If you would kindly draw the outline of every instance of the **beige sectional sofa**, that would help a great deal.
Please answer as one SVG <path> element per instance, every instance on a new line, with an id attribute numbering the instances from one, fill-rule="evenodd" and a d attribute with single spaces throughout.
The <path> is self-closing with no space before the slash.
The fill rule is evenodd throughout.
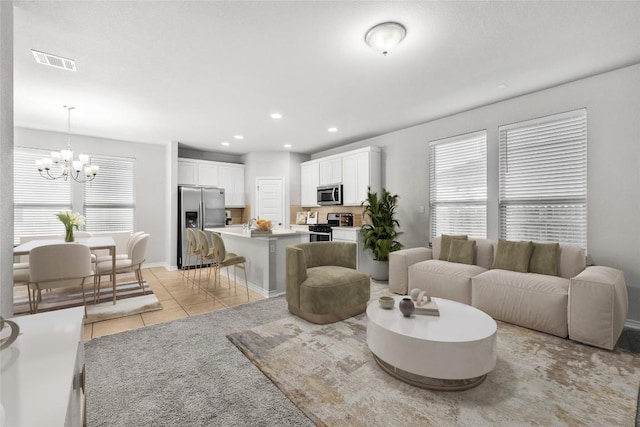
<path id="1" fill-rule="evenodd" d="M 389 290 L 399 294 L 407 294 L 411 289 L 418 288 L 425 290 L 429 295 L 457 301 L 479 308 L 495 319 L 515 324 L 606 349 L 613 349 L 622 331 L 628 311 L 627 289 L 622 271 L 610 267 L 587 266 L 584 251 L 573 245 L 560 244 L 552 270 L 556 274 L 543 274 L 526 271 L 512 271 L 496 267 L 494 261 L 498 248 L 498 242 L 485 239 L 474 239 L 473 262 L 469 264 L 442 260 L 441 251 L 442 239 L 438 237 L 431 248 L 412 248 L 390 253 Z M 500 251 L 504 255 L 504 245 Z"/>

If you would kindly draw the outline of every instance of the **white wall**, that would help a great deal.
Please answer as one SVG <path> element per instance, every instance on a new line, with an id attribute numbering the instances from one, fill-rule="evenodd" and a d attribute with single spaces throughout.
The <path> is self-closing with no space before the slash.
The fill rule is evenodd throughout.
<path id="1" fill-rule="evenodd" d="M 135 181 L 136 193 L 136 229 L 145 231 L 151 234 L 147 257 L 147 264 L 162 263 L 168 263 L 166 247 L 170 247 L 168 224 L 170 200 L 167 190 L 170 186 L 171 171 L 167 169 L 171 163 L 167 161 L 167 150 L 171 150 L 169 145 L 136 143 L 83 136 L 79 135 L 72 135 L 71 144 L 74 152 L 101 155 L 131 157 L 136 159 Z M 53 150 L 59 150 L 65 147 L 67 142 L 67 135 L 63 133 L 50 132 L 23 128 L 15 128 L 15 146 Z M 82 185 L 74 183 L 74 201 L 82 197 Z M 81 210 L 81 205 L 75 208 Z"/>
<path id="2" fill-rule="evenodd" d="M 0 234 L 3 238 L 0 244 L 0 293 L 0 316 L 7 317 L 12 317 L 13 313 L 13 240 L 5 236 L 13 236 L 13 141 L 14 137 L 13 120 L 13 3 L 9 1 L 0 3 L 0 150 L 2 154 L 0 160 L 0 207 Z"/>
<path id="3" fill-rule="evenodd" d="M 498 126 L 543 116 L 586 107 L 588 123 L 588 244 L 589 256 L 595 264 L 623 269 L 629 292 L 629 318 L 640 322 L 640 64 L 500 102 L 336 149 L 314 154 L 312 159 L 365 146 L 380 146 L 384 149 L 383 164 L 386 172 L 383 185 L 400 196 L 399 218 L 403 235 L 401 240 L 407 248 L 424 245 L 428 242 L 428 213 L 418 213 L 419 206 L 428 206 L 428 182 L 427 145 L 429 141 L 483 129 L 488 131 L 488 238 L 498 239 Z"/>

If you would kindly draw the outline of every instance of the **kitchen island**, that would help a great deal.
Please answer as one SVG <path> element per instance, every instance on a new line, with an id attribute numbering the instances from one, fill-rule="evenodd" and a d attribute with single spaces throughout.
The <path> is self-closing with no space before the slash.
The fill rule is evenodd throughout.
<path id="1" fill-rule="evenodd" d="M 285 261 L 286 257 L 285 250 L 286 246 L 309 241 L 309 233 L 304 231 L 297 231 L 285 229 L 272 230 L 271 234 L 252 234 L 250 230 L 246 230 L 240 227 L 228 227 L 224 228 L 207 228 L 205 231 L 219 234 L 222 238 L 227 252 L 232 252 L 246 258 L 246 271 L 248 284 L 251 290 L 260 294 L 265 297 L 272 297 L 284 294 L 286 287 L 286 270 Z M 243 275 L 240 271 L 237 277 L 238 283 L 243 284 Z M 230 266 L 229 271 L 231 278 L 234 277 Z"/>

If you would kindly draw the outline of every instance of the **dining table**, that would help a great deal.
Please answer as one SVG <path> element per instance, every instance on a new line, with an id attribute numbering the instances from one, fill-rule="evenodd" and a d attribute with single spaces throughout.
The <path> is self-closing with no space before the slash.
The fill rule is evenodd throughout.
<path id="1" fill-rule="evenodd" d="M 73 242 L 68 242 L 68 244 L 82 244 L 88 246 L 92 251 L 97 250 L 108 250 L 112 261 L 112 267 L 110 277 L 113 288 L 113 304 L 116 304 L 116 279 L 115 275 L 116 267 L 116 243 L 112 236 L 101 236 L 97 237 L 78 238 Z M 30 251 L 37 247 L 55 244 L 65 243 L 64 239 L 38 239 L 34 240 L 31 240 L 14 247 L 13 252 L 13 256 L 18 256 L 29 255 Z"/>

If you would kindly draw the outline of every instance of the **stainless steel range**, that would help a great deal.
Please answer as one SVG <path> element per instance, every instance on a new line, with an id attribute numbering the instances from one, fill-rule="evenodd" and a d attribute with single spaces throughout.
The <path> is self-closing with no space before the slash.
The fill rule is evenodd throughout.
<path id="1" fill-rule="evenodd" d="M 309 226 L 310 238 L 310 242 L 328 241 L 332 241 L 332 230 L 331 225 L 327 224 L 318 224 Z"/>

